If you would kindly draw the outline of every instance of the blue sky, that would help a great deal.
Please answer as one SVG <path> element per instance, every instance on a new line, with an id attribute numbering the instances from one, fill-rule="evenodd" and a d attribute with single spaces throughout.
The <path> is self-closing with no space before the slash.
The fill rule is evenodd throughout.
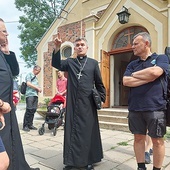
<path id="1" fill-rule="evenodd" d="M 17 21 L 19 20 L 19 16 L 23 14 L 15 8 L 14 0 L 0 0 L 0 9 L 1 7 L 0 14 L 0 18 L 1 18 L 7 23 L 5 23 L 7 30 L 9 34 L 8 38 L 9 42 L 9 46 L 10 50 L 15 52 L 18 61 L 20 66 L 20 73 L 19 80 L 24 78 L 26 74 L 27 73 L 33 69 L 27 69 L 25 66 L 25 65 L 24 61 L 20 58 L 18 57 L 22 54 L 21 53 L 19 49 L 21 47 L 20 40 L 18 37 L 18 36 L 20 33 L 20 32 L 17 28 L 17 27 L 19 24 L 19 23 L 15 21 Z"/>

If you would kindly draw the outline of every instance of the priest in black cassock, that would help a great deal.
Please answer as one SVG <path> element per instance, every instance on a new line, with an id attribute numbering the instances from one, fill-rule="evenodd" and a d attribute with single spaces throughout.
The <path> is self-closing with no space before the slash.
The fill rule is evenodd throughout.
<path id="1" fill-rule="evenodd" d="M 5 120 L 5 127 L 1 130 L 0 131 L 0 135 L 5 146 L 5 148 L 10 160 L 10 164 L 8 168 L 8 170 L 39 170 L 39 168 L 30 168 L 30 167 L 26 161 L 25 158 L 22 144 L 16 116 L 14 104 L 13 106 L 13 76 L 15 76 L 19 74 L 19 68 L 18 63 L 16 59 L 15 53 L 8 51 L 1 51 L 1 48 L 4 48 L 5 45 L 8 45 L 7 38 L 8 34 L 3 20 L 0 17 L 0 32 L 3 34 L 0 34 L 0 45 L 0 94 L 0 98 L 4 101 L 9 103 L 11 107 L 11 111 L 8 113 L 4 114 Z M 6 54 L 2 53 L 4 52 L 8 52 Z M 1 41 L 4 40 L 6 41 Z"/>
<path id="2" fill-rule="evenodd" d="M 67 100 L 65 120 L 64 139 L 64 163 L 66 166 L 62 169 L 67 170 L 83 167 L 87 170 L 94 170 L 93 164 L 101 161 L 103 154 L 101 140 L 98 118 L 96 106 L 95 106 L 92 95 L 92 90 L 95 86 L 99 93 L 101 97 L 102 102 L 105 102 L 105 88 L 102 81 L 101 75 L 98 64 L 98 61 L 88 57 L 86 55 L 88 48 L 87 42 L 85 38 L 80 38 L 76 39 L 74 49 L 77 54 L 77 58 L 68 58 L 65 60 L 61 60 L 60 53 L 60 47 L 62 42 L 59 33 L 57 37 L 54 41 L 55 46 L 52 58 L 52 66 L 62 71 L 68 72 Z"/>

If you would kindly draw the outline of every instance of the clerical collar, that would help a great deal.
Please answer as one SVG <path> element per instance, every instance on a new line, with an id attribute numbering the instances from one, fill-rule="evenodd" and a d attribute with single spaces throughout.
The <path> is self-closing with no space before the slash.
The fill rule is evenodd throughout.
<path id="1" fill-rule="evenodd" d="M 76 57 L 80 60 L 82 60 L 88 56 L 78 56 Z"/>

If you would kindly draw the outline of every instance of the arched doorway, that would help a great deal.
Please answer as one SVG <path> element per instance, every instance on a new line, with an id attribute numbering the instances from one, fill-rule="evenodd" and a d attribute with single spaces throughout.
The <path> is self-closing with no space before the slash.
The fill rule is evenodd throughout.
<path id="1" fill-rule="evenodd" d="M 140 32 L 147 31 L 145 32 L 149 32 L 143 27 L 137 26 L 132 26 L 134 27 L 129 27 L 124 29 L 117 34 L 113 39 L 112 48 L 110 52 L 109 50 L 109 54 L 112 58 L 113 56 L 114 63 L 113 67 L 114 73 L 114 82 L 111 82 L 115 85 L 113 85 L 114 89 L 114 106 L 112 107 L 121 106 L 127 106 L 128 104 L 128 98 L 129 88 L 124 86 L 123 85 L 122 81 L 123 75 L 128 64 L 131 60 L 135 59 L 135 58 L 132 51 L 132 42 L 133 36 Z"/>

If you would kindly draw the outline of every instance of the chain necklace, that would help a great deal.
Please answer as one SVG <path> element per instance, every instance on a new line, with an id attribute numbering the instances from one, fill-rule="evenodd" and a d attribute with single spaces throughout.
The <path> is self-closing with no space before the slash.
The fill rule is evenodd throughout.
<path id="1" fill-rule="evenodd" d="M 87 57 L 83 66 L 82 65 L 77 58 L 76 59 L 80 66 L 80 71 L 77 75 L 79 80 L 81 78 L 82 74 L 81 74 L 87 62 Z"/>

